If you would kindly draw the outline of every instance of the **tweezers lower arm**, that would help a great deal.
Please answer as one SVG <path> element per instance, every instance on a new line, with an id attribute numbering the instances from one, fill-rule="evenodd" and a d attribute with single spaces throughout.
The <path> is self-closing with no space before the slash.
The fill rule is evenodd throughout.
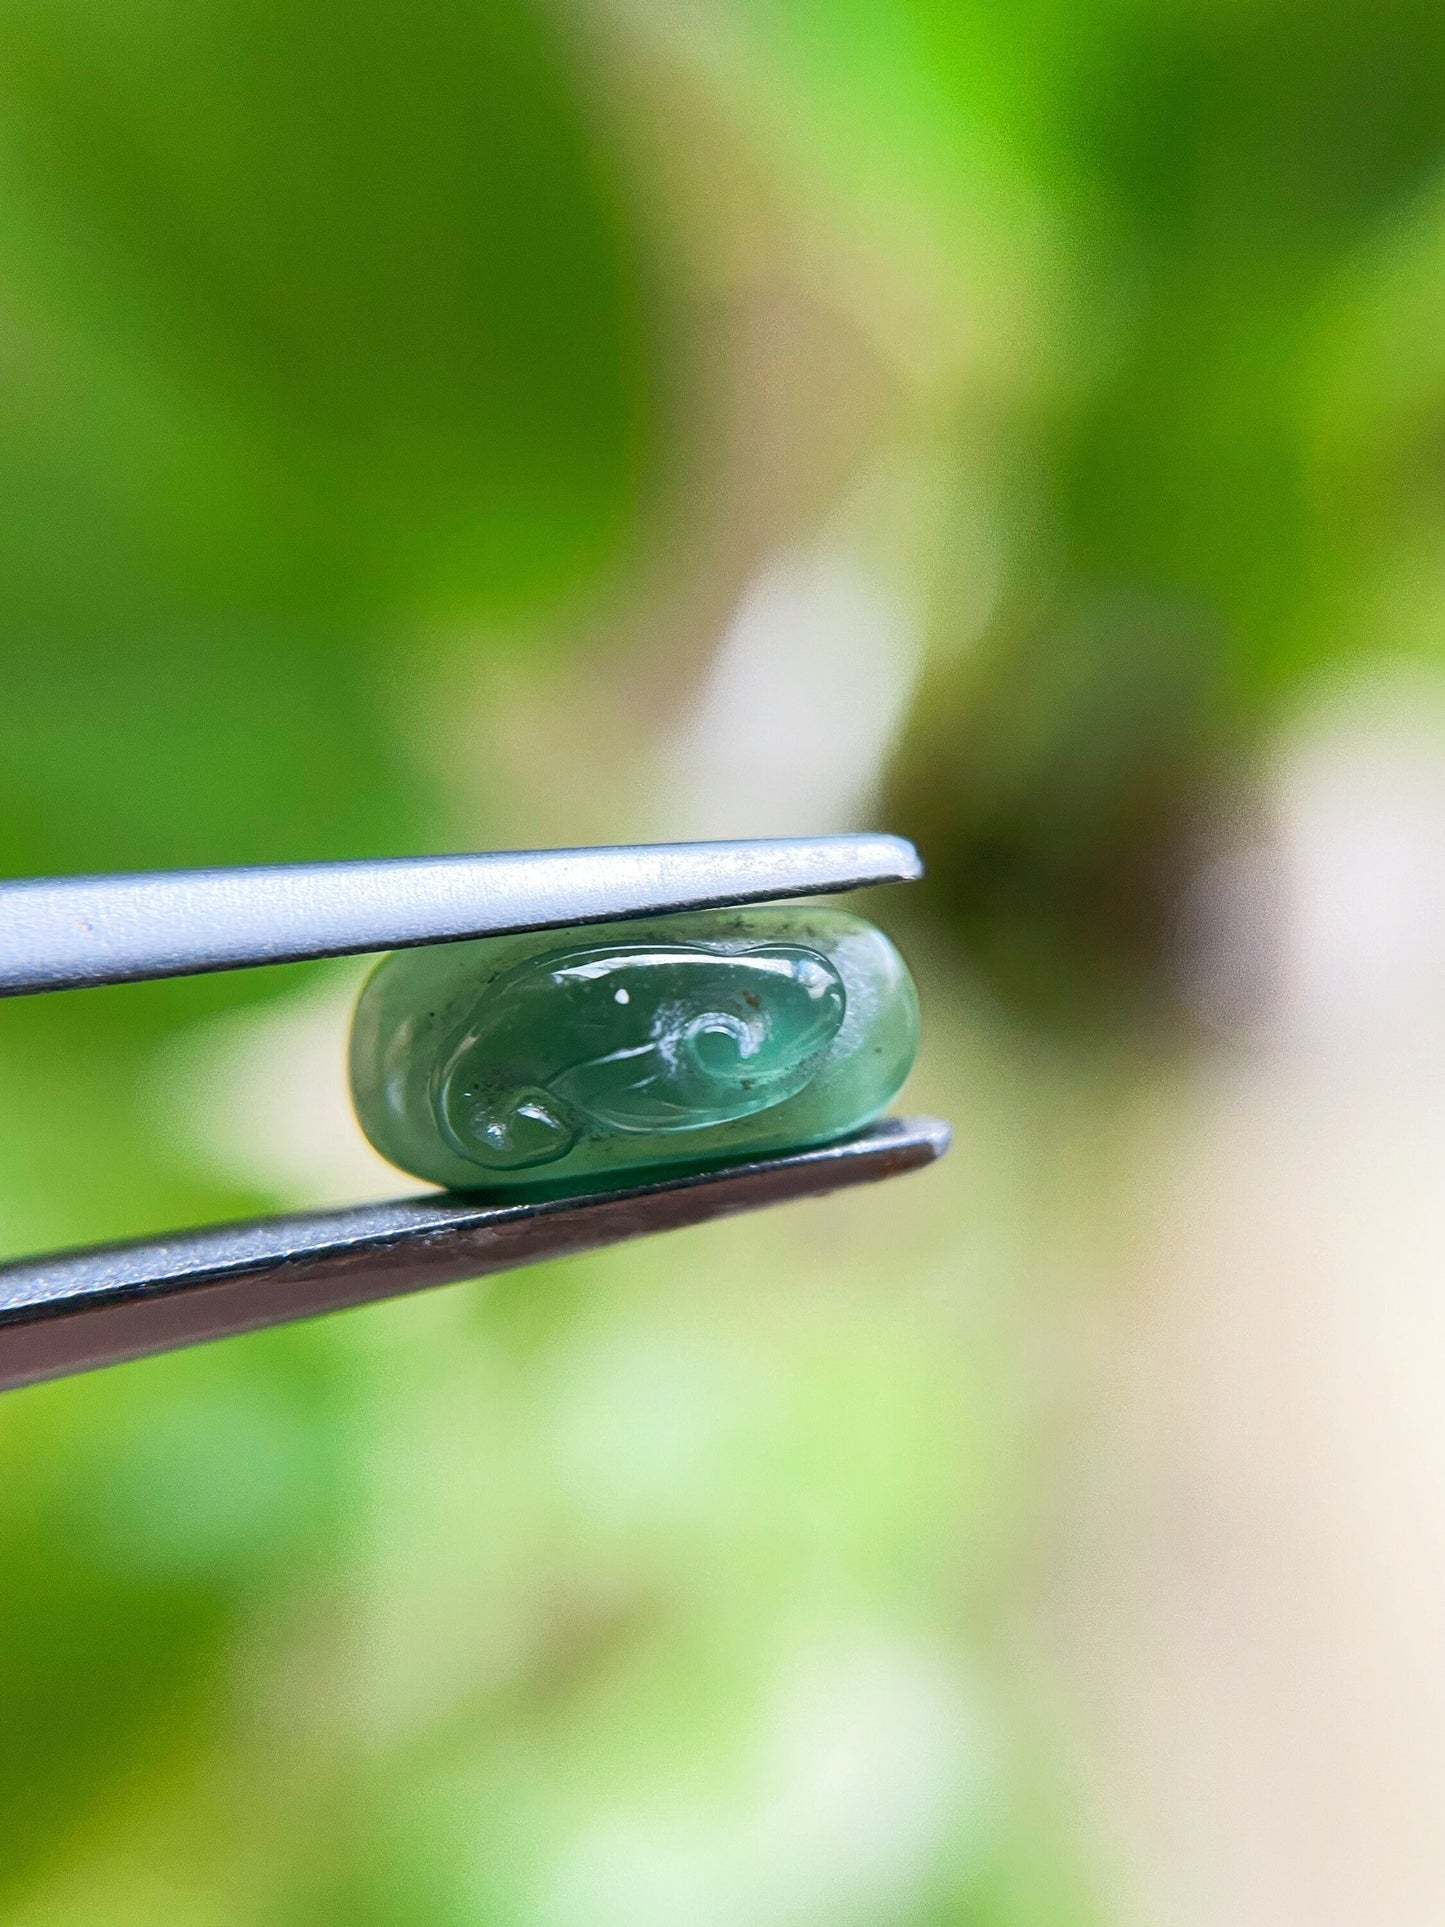
<path id="1" fill-rule="evenodd" d="M 886 1119 L 853 1139 L 826 1147 L 593 1195 L 499 1206 L 444 1192 L 379 1204 L 210 1227 L 129 1243 L 55 1254 L 0 1266 L 0 1390 L 613 1244 L 631 1238 L 901 1174 L 931 1163 L 948 1148 L 949 1128 L 935 1119 Z"/>

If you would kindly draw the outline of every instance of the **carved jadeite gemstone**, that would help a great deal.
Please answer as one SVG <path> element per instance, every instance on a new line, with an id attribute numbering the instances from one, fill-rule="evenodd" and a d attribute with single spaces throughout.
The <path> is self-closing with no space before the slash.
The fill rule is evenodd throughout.
<path id="1" fill-rule="evenodd" d="M 906 966 L 883 932 L 853 916 L 827 909 L 765 907 L 700 913 L 415 949 L 385 958 L 362 990 L 351 1033 L 351 1079 L 356 1112 L 373 1146 L 402 1169 L 453 1189 L 494 1189 L 610 1182 L 651 1168 L 688 1166 L 818 1144 L 847 1135 L 878 1116 L 902 1084 L 917 1050 L 918 1004 Z"/>

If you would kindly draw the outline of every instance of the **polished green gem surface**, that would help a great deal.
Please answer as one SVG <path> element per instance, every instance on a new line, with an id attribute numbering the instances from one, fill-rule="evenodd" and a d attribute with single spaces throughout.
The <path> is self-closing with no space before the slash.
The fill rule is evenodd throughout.
<path id="1" fill-rule="evenodd" d="M 687 1166 L 822 1143 L 857 1130 L 881 1112 L 903 1083 L 917 1047 L 918 1004 L 906 966 L 884 933 L 854 916 L 828 909 L 766 907 L 700 913 L 407 950 L 384 959 L 361 992 L 351 1034 L 351 1079 L 356 1112 L 372 1145 L 402 1169 L 453 1189 L 504 1189 L 610 1182 L 650 1168 Z"/>

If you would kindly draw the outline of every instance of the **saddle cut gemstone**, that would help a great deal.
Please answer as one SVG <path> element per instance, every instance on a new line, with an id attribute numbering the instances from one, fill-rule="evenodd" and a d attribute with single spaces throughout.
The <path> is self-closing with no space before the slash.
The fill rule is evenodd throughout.
<path id="1" fill-rule="evenodd" d="M 861 919 L 830 909 L 762 907 L 696 913 L 411 949 L 384 958 L 361 991 L 351 1031 L 350 1068 L 356 1114 L 374 1147 L 403 1170 L 451 1189 L 492 1190 L 602 1184 L 657 1167 L 692 1166 L 828 1142 L 860 1128 L 882 1112 L 908 1074 L 917 1046 L 919 1010 L 908 970 L 886 935 Z"/>

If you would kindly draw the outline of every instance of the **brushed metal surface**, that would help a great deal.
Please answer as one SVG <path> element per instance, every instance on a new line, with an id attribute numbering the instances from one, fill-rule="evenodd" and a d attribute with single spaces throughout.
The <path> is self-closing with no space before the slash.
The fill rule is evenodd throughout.
<path id="1" fill-rule="evenodd" d="M 885 1119 L 844 1143 L 590 1195 L 499 1206 L 459 1194 L 437 1193 L 384 1203 L 206 1227 L 150 1239 L 35 1257 L 0 1266 L 0 1390 L 507 1269 L 919 1169 L 943 1155 L 949 1144 L 949 1126 L 931 1118 Z"/>
<path id="2" fill-rule="evenodd" d="M 492 934 L 819 893 L 916 878 L 922 867 L 908 842 L 885 834 L 825 837 L 499 853 L 132 875 L 20 880 L 0 883 L 0 995 L 15 995 L 379 950 Z"/>

